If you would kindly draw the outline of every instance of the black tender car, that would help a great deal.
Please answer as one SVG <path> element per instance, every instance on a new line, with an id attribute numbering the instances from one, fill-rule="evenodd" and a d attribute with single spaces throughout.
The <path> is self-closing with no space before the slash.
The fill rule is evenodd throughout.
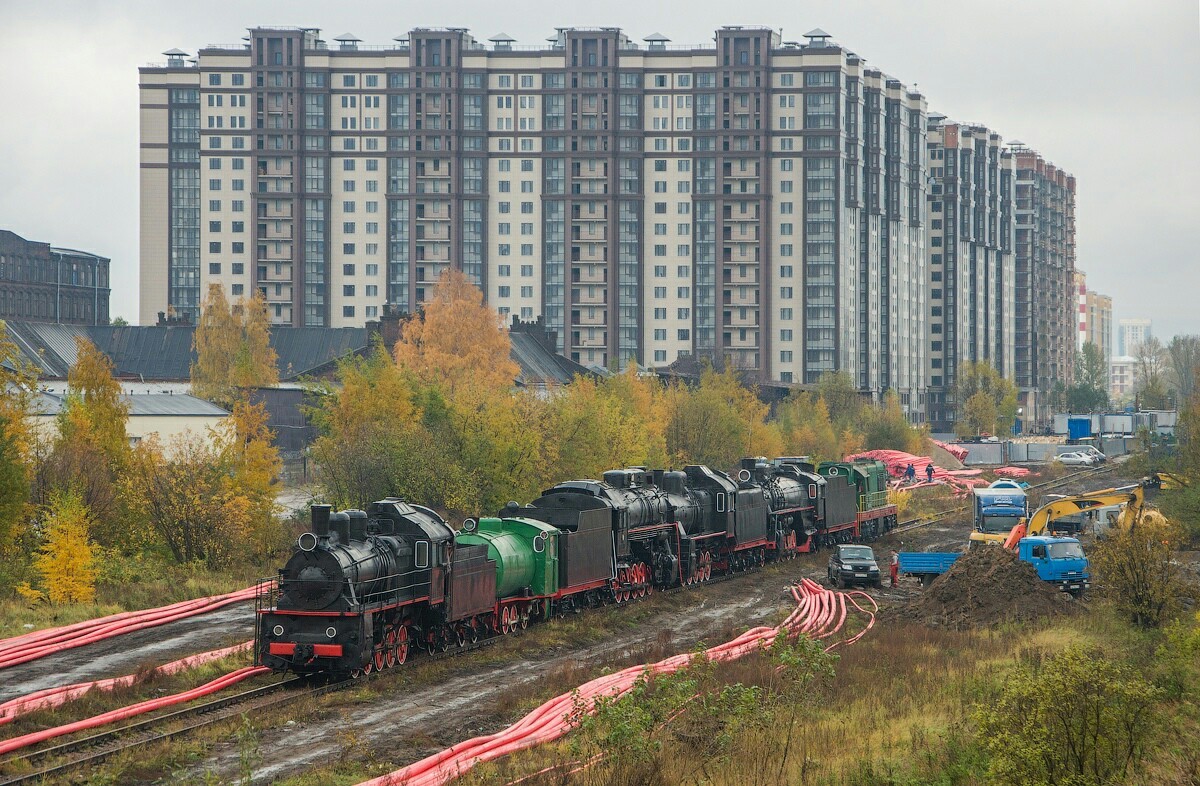
<path id="1" fill-rule="evenodd" d="M 872 549 L 868 546 L 856 545 L 838 545 L 830 558 L 827 570 L 827 577 L 830 583 L 839 588 L 844 588 L 849 585 L 871 585 L 877 588 L 882 586 L 881 574 Z"/>

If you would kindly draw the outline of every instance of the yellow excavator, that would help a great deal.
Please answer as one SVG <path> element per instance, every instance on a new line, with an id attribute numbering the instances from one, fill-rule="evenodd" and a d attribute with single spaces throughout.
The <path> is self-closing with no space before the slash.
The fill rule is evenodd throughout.
<path id="1" fill-rule="evenodd" d="M 1159 519 L 1158 511 L 1147 511 L 1144 507 L 1144 493 L 1141 484 L 1105 489 L 1074 496 L 1063 497 L 1044 504 L 1026 519 L 1022 519 L 1007 533 L 971 532 L 970 547 L 985 544 L 1005 545 L 1017 543 L 1022 537 L 1043 535 L 1054 531 L 1053 523 L 1066 516 L 1099 507 L 1118 505 L 1124 506 L 1116 522 L 1117 529 L 1123 531 L 1137 524 L 1148 513 Z"/>

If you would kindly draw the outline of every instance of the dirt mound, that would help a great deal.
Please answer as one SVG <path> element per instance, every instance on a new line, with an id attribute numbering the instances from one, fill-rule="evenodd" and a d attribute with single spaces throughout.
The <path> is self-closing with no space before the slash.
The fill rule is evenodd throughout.
<path id="1" fill-rule="evenodd" d="M 895 614 L 898 618 L 916 621 L 932 626 L 958 628 L 977 627 L 1010 621 L 1028 621 L 1054 615 L 1074 612 L 1078 605 L 1072 597 L 1040 579 L 1034 567 L 1003 548 L 991 546 L 972 549 L 957 560 L 950 570 L 935 580 L 919 597 Z"/>

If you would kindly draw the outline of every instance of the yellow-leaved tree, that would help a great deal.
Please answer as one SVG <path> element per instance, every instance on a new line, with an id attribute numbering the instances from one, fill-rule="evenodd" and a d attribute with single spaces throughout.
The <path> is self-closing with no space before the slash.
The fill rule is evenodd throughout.
<path id="1" fill-rule="evenodd" d="M 113 374 L 113 366 L 109 358 L 87 339 L 76 337 L 77 357 L 68 374 L 68 391 L 57 419 L 57 437 L 53 440 L 48 458 L 41 468 L 36 497 L 39 503 L 48 508 L 54 494 L 69 491 L 79 494 L 89 514 L 93 539 L 105 546 L 127 546 L 125 527 L 119 515 L 117 480 L 127 463 L 130 451 L 126 429 L 129 407 Z"/>
<path id="2" fill-rule="evenodd" d="M 45 535 L 44 543 L 34 558 L 34 567 L 40 575 L 48 597 L 52 604 L 89 603 L 95 599 L 96 561 L 95 550 L 88 537 L 89 527 L 88 510 L 82 496 L 75 491 L 57 492 L 52 498 L 43 523 Z"/>
<path id="3" fill-rule="evenodd" d="M 401 336 L 394 349 L 396 363 L 401 369 L 414 374 L 422 383 L 440 388 L 450 400 L 463 394 L 488 395 L 508 391 L 513 385 L 519 369 L 510 356 L 510 341 L 507 329 L 498 314 L 483 302 L 482 294 L 461 271 L 450 269 L 443 274 L 421 312 L 404 324 Z"/>
<path id="4" fill-rule="evenodd" d="M 196 395 L 230 408 L 252 388 L 276 385 L 279 379 L 276 353 L 270 345 L 270 322 L 265 301 L 259 293 L 230 305 L 220 284 L 212 284 L 201 307 L 201 316 L 193 337 L 196 359 L 191 368 L 192 388 Z"/>
<path id="5" fill-rule="evenodd" d="M 310 450 L 329 500 L 340 507 L 362 507 L 390 495 L 400 495 L 418 503 L 455 510 L 472 508 L 473 486 L 444 441 L 436 439 L 425 426 L 423 408 L 417 404 L 410 379 L 400 372 L 389 354 L 378 341 L 366 358 L 354 356 L 339 362 L 335 384 L 317 382 L 308 390 L 310 406 L 305 410 L 320 433 Z"/>
<path id="6" fill-rule="evenodd" d="M 776 456 L 782 451 L 782 442 L 776 424 L 767 422 L 769 407 L 759 399 L 755 390 L 742 385 L 734 369 L 728 368 L 721 374 L 709 367 L 702 372 L 699 386 L 691 391 L 679 382 L 668 387 L 665 398 L 668 416 L 667 445 L 672 462 L 675 466 L 691 463 L 705 464 L 721 470 L 733 469 L 740 458 L 748 456 Z"/>
<path id="7" fill-rule="evenodd" d="M 31 455 L 36 438 L 32 432 L 28 416 L 33 408 L 36 397 L 37 372 L 8 337 L 5 323 L 0 319 L 0 555 L 10 549 L 28 521 L 28 503 L 32 470 Z"/>
<path id="8" fill-rule="evenodd" d="M 275 553 L 283 544 L 287 534 L 277 516 L 278 508 L 275 498 L 275 484 L 282 466 L 278 450 L 273 443 L 273 434 L 268 427 L 268 415 L 264 403 L 254 404 L 242 400 L 235 402 L 229 418 L 211 435 L 222 453 L 220 463 L 230 469 L 225 477 L 225 497 L 227 504 L 239 506 L 239 520 L 244 522 L 245 530 L 235 535 L 236 541 L 251 558 L 261 560 Z"/>
<path id="9" fill-rule="evenodd" d="M 790 455 L 807 455 L 815 462 L 825 460 L 841 460 L 843 453 L 824 398 L 817 394 L 795 391 L 777 407 L 776 415 L 786 452 Z"/>
<path id="10" fill-rule="evenodd" d="M 223 566 L 238 558 L 263 559 L 282 546 L 283 526 L 276 518 L 274 482 L 280 467 L 278 452 L 273 445 L 264 406 L 237 401 L 230 416 L 221 425 L 203 434 L 184 432 L 163 444 L 154 436 L 140 442 L 133 451 L 127 471 L 122 475 L 122 494 L 132 519 L 147 522 L 156 541 L 166 547 L 177 562 L 203 562 L 212 567 Z"/>

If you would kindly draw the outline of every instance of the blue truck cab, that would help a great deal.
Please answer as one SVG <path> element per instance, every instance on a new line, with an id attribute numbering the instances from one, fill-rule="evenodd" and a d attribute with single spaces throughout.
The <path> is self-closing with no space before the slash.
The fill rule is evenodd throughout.
<path id="1" fill-rule="evenodd" d="M 976 532 L 993 535 L 1007 535 L 1017 523 L 1028 516 L 1028 499 L 1025 491 L 1018 482 L 1010 480 L 997 480 L 987 488 L 973 489 L 974 503 L 973 525 Z"/>
<path id="2" fill-rule="evenodd" d="M 1033 565 L 1037 571 L 1040 578 L 1057 586 L 1064 591 L 1074 594 L 1079 594 L 1090 587 L 1089 562 L 1078 539 L 1043 536 L 1023 537 L 1018 543 L 1017 552 L 1018 558 Z"/>

